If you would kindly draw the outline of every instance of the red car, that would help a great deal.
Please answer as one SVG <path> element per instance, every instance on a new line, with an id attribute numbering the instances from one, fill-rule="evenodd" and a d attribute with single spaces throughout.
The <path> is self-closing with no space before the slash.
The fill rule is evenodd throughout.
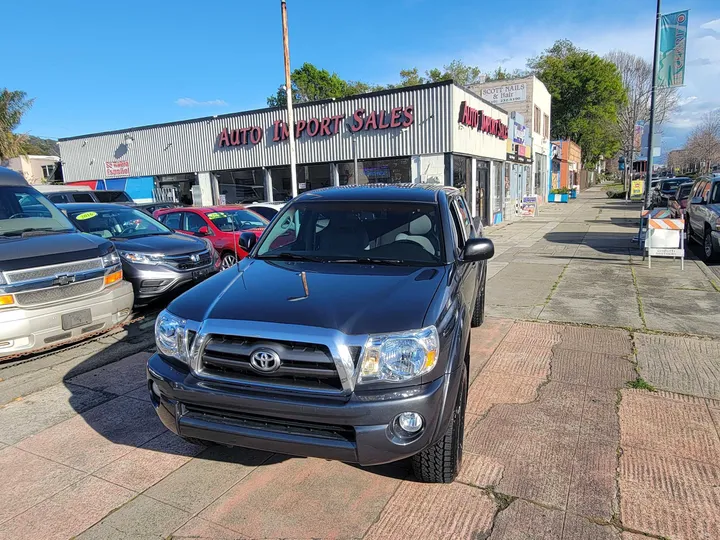
<path id="1" fill-rule="evenodd" d="M 247 254 L 238 244 L 241 232 L 253 232 L 259 239 L 269 221 L 256 213 L 241 206 L 214 206 L 212 207 L 191 207 L 162 209 L 154 212 L 153 216 L 168 227 L 178 232 L 195 236 L 208 238 L 220 256 L 223 269 L 231 267 L 240 259 L 244 258 Z"/>

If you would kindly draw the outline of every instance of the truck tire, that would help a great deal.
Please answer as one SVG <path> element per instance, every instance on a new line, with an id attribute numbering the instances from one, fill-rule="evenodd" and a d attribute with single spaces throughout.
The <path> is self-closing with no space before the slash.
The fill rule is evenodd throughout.
<path id="1" fill-rule="evenodd" d="M 412 469 L 417 480 L 428 483 L 451 483 L 457 477 L 462 464 L 464 429 L 465 413 L 467 398 L 467 371 L 464 361 L 460 368 L 460 385 L 451 420 L 444 435 L 434 444 L 412 457 Z"/>
<path id="2" fill-rule="evenodd" d="M 707 262 L 712 262 L 717 260 L 717 253 L 714 247 L 711 230 L 708 228 L 706 228 L 703 240 L 703 259 Z"/>
<path id="3" fill-rule="evenodd" d="M 474 328 L 478 327 L 482 325 L 484 321 L 485 293 L 485 283 L 483 282 L 480 287 L 475 301 L 473 313 L 471 323 L 471 327 Z"/>

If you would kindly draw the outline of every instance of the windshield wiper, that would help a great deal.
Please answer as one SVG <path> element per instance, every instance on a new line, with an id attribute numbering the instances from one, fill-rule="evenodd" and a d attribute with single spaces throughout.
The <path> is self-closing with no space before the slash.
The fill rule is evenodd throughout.
<path id="1" fill-rule="evenodd" d="M 388 259 L 365 257 L 360 257 L 356 258 L 349 258 L 331 259 L 331 262 L 342 263 L 362 263 L 367 264 L 390 265 L 400 265 L 400 266 L 421 264 L 419 263 L 410 262 L 397 259 Z"/>
<path id="2" fill-rule="evenodd" d="M 21 237 L 34 236 L 30 233 L 38 233 L 45 234 L 49 233 L 54 234 L 63 234 L 71 231 L 66 229 L 60 230 L 56 230 L 52 228 L 26 228 L 19 230 L 11 231 L 0 233 L 0 236 L 6 237 L 23 236 Z"/>
<path id="3" fill-rule="evenodd" d="M 297 260 L 317 262 L 328 262 L 328 259 L 307 255 L 303 255 L 295 253 L 280 253 L 276 254 L 266 254 L 262 256 L 256 257 L 259 259 L 266 259 L 289 260 Z"/>

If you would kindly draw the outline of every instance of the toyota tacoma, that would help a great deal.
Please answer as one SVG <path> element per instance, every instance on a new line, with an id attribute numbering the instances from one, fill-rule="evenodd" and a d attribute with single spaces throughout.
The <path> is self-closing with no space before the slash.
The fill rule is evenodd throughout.
<path id="1" fill-rule="evenodd" d="M 230 269 L 207 280 L 174 300 L 156 319 L 157 353 L 148 360 L 148 392 L 161 421 L 171 430 L 185 439 L 370 465 L 411 458 L 415 477 L 424 482 L 453 482 L 461 466 L 464 418 L 468 388 L 470 329 L 483 323 L 487 259 L 494 255 L 493 243 L 475 228 L 465 200 L 455 188 L 420 184 L 347 186 L 305 192 L 288 204 L 259 238 L 253 233 L 242 233 L 239 242 L 249 255 Z"/>

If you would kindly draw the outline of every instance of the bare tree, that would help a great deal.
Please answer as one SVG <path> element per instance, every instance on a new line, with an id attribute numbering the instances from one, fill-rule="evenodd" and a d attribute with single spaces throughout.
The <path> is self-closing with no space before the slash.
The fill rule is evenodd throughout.
<path id="1" fill-rule="evenodd" d="M 717 109 L 704 115 L 699 125 L 694 128 L 690 135 L 686 144 L 687 152 L 692 160 L 699 165 L 701 173 L 705 172 L 709 172 L 714 164 L 720 163 L 720 109 Z"/>
<path id="2" fill-rule="evenodd" d="M 607 54 L 604 58 L 616 65 L 620 73 L 623 84 L 627 92 L 627 103 L 619 108 L 618 117 L 618 128 L 620 132 L 621 148 L 628 162 L 628 168 L 632 173 L 632 165 L 633 153 L 641 150 L 635 135 L 635 127 L 640 122 L 648 122 L 650 117 L 650 102 L 652 86 L 652 65 L 642 58 L 628 52 L 615 50 Z M 657 90 L 655 116 L 655 126 L 661 126 L 676 108 L 678 104 L 678 93 L 676 88 L 665 88 Z"/>

